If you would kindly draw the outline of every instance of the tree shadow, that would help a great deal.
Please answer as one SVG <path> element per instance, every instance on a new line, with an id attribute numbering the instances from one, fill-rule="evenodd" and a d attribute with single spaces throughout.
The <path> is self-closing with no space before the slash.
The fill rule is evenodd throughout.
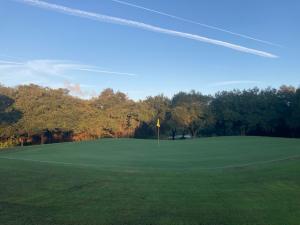
<path id="1" fill-rule="evenodd" d="M 143 122 L 135 129 L 134 136 L 136 138 L 145 139 L 149 138 L 153 138 L 155 135 L 155 131 L 153 130 L 153 126 L 151 126 L 151 124 L 144 122 Z"/>
<path id="2" fill-rule="evenodd" d="M 22 117 L 22 112 L 13 108 L 12 106 L 15 101 L 11 98 L 5 95 L 1 94 L 0 95 L 0 125 L 10 125 L 15 123 L 19 121 Z"/>

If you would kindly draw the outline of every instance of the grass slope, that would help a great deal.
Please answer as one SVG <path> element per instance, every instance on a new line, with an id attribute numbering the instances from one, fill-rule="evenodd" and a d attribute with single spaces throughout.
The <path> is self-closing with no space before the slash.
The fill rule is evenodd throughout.
<path id="1" fill-rule="evenodd" d="M 57 144 L 40 146 L 26 147 L 0 153 L 0 225 L 18 224 L 36 224 L 49 225 L 62 224 L 66 225 L 121 224 L 168 224 L 239 225 L 254 224 L 267 225 L 300 225 L 300 140 L 292 139 L 251 137 L 220 137 L 181 141 L 162 141 L 159 147 L 154 140 L 109 139 L 90 142 Z"/>

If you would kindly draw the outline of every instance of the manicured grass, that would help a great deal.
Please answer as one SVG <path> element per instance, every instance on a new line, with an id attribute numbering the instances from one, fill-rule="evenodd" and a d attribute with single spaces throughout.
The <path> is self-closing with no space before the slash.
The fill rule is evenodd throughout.
<path id="1" fill-rule="evenodd" d="M 300 139 L 291 139 L 252 137 L 219 137 L 180 141 L 161 141 L 160 146 L 154 140 L 108 139 L 91 142 L 56 144 L 21 148 L 0 153 L 0 225 L 21 224 L 46 225 L 64 224 L 69 225 L 118 224 L 140 224 L 237 225 L 285 225 L 300 225 Z"/>

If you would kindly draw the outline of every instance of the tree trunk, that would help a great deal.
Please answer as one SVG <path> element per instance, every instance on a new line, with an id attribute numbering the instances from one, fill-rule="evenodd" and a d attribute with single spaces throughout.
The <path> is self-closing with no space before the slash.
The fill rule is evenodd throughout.
<path id="1" fill-rule="evenodd" d="M 185 139 L 185 130 L 183 130 L 182 135 L 182 139 Z"/>
<path id="2" fill-rule="evenodd" d="M 176 133 L 176 129 L 172 129 L 172 140 L 175 140 Z"/>
<path id="3" fill-rule="evenodd" d="M 196 130 L 195 130 L 191 128 L 189 128 L 192 138 L 194 138 L 196 134 Z"/>
<path id="4" fill-rule="evenodd" d="M 41 145 L 45 144 L 44 143 L 44 134 L 41 134 L 40 139 L 41 137 Z"/>
<path id="5" fill-rule="evenodd" d="M 191 135 L 193 139 L 195 136 L 195 131 L 191 129 L 190 132 L 191 130 Z"/>

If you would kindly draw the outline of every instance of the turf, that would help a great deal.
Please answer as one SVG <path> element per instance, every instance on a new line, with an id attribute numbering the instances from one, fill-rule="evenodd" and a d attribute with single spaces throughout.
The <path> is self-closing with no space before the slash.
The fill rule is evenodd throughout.
<path id="1" fill-rule="evenodd" d="M 219 137 L 180 141 L 161 141 L 159 147 L 155 140 L 107 139 L 89 142 L 56 144 L 18 148 L 0 153 L 0 225 L 18 224 L 51 225 L 146 224 L 158 225 L 162 224 L 217 225 L 284 225 L 300 225 L 300 139 L 294 139 L 251 137 Z"/>

